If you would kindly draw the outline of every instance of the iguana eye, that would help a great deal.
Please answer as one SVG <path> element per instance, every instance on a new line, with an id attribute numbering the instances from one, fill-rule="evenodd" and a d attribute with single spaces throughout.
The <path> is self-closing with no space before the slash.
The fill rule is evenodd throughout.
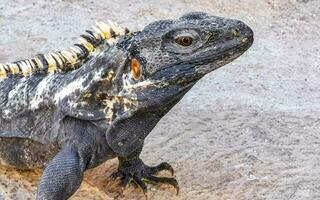
<path id="1" fill-rule="evenodd" d="M 182 46 L 185 46 L 186 47 L 191 45 L 193 41 L 193 38 L 189 36 L 183 36 L 179 37 L 175 39 L 177 41 L 175 42 Z"/>
<path id="2" fill-rule="evenodd" d="M 132 76 L 135 80 L 139 80 L 141 78 L 142 72 L 142 68 L 140 62 L 135 58 L 134 57 L 131 61 L 131 72 Z"/>

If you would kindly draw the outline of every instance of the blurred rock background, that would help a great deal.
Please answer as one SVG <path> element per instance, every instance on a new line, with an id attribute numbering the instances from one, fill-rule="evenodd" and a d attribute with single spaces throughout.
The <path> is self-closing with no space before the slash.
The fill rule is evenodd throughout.
<path id="1" fill-rule="evenodd" d="M 104 0 L 55 0 L 51 1 L 39 0 L 0 0 L 0 61 L 5 62 L 26 58 L 41 52 L 43 53 L 70 46 L 81 33 L 98 21 L 113 20 L 133 30 L 139 30 L 149 23 L 161 19 L 176 18 L 184 13 L 192 11 L 204 11 L 211 14 L 239 19 L 251 26 L 255 33 L 255 42 L 251 49 L 236 61 L 204 77 L 160 123 L 147 138 L 142 156 L 146 164 L 156 164 L 162 161 L 166 161 L 172 164 L 176 171 L 176 176 L 180 183 L 181 191 L 179 196 L 175 195 L 174 189 L 168 186 L 149 186 L 148 198 L 157 200 L 212 199 L 253 199 L 257 200 L 268 199 L 320 199 L 320 83 L 320 0 L 176 0 L 120 0 L 116 1 Z M 72 199 L 146 199 L 137 187 L 130 187 L 122 193 L 120 183 L 112 181 L 109 176 L 117 168 L 117 160 L 112 160 L 86 173 L 86 180 Z M 8 168 L 0 167 L 0 200 L 18 199 L 16 200 L 34 199 L 40 171 L 18 171 Z"/>

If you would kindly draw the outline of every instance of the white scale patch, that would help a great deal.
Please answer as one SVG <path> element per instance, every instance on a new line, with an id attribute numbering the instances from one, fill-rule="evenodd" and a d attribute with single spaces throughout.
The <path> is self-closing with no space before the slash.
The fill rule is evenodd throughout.
<path id="1" fill-rule="evenodd" d="M 6 116 L 4 117 L 8 117 L 11 113 L 11 111 L 7 109 L 6 109 L 2 111 L 4 112 L 2 113 Z"/>
<path id="2" fill-rule="evenodd" d="M 93 117 L 94 115 L 90 113 L 88 115 L 89 117 Z"/>
<path id="3" fill-rule="evenodd" d="M 123 111 L 128 112 L 130 112 L 130 108 L 131 109 L 135 107 L 138 107 L 137 97 L 135 94 L 135 89 L 144 88 L 158 83 L 161 81 L 156 81 L 146 80 L 135 83 L 132 83 L 130 80 L 132 79 L 131 74 L 123 74 L 122 77 L 123 84 L 123 88 L 121 92 L 120 90 L 119 96 L 115 96 L 110 99 L 106 100 L 105 99 L 104 105 L 108 108 L 106 113 L 106 117 L 109 121 L 109 122 L 113 120 L 114 110 L 114 106 L 118 104 L 122 103 L 123 109 Z M 126 98 L 129 97 L 131 98 Z"/>
<path id="4" fill-rule="evenodd" d="M 79 94 L 83 94 L 87 91 L 89 86 L 92 84 L 88 83 L 86 85 L 84 84 L 88 79 L 89 74 L 78 78 L 67 85 L 63 86 L 63 88 L 55 94 L 54 98 L 54 102 L 55 104 L 59 104 L 60 100 L 64 99 L 66 97 L 72 97 L 76 91 Z M 75 108 L 75 109 L 80 106 L 80 107 L 86 104 L 86 102 L 79 102 L 77 101 L 78 97 L 74 96 L 76 98 L 70 99 L 69 99 L 68 103 L 70 107 L 71 108 Z M 102 75 L 104 70 L 102 69 L 98 71 L 96 71 L 94 77 L 89 81 L 93 82 L 101 80 Z M 90 116 L 88 117 L 92 117 L 95 115 L 91 113 L 90 113 L 86 115 Z M 83 116 L 84 114 L 80 112 L 78 116 Z"/>
<path id="5" fill-rule="evenodd" d="M 18 104 L 27 106 L 27 84 L 23 81 L 25 81 L 25 78 L 22 78 L 20 83 L 14 87 L 14 89 L 9 92 L 8 95 L 8 103 L 12 105 L 13 104 Z M 13 100 L 14 99 L 16 100 Z"/>
<path id="6" fill-rule="evenodd" d="M 73 81 L 69 84 L 67 86 L 63 87 L 61 91 L 60 91 L 55 95 L 54 100 L 56 103 L 58 102 L 65 97 L 70 96 L 70 94 L 71 94 L 78 90 L 81 92 L 82 91 L 84 91 L 83 83 L 85 82 L 86 78 L 87 77 L 82 77 Z"/>
<path id="7" fill-rule="evenodd" d="M 136 89 L 134 88 L 148 87 L 148 86 L 156 84 L 160 82 L 161 81 L 152 81 L 148 79 L 143 81 L 140 81 L 136 83 L 132 84 L 133 83 L 129 80 L 132 79 L 131 74 L 125 74 L 122 76 L 123 82 L 123 89 L 125 90 Z"/>
<path id="8" fill-rule="evenodd" d="M 46 91 L 47 93 L 47 86 L 51 84 L 49 83 L 53 80 L 54 76 L 51 74 L 44 78 L 37 86 L 35 95 L 30 101 L 30 108 L 31 110 L 35 110 L 39 108 L 39 106 L 43 101 L 43 96 L 44 98 Z"/>

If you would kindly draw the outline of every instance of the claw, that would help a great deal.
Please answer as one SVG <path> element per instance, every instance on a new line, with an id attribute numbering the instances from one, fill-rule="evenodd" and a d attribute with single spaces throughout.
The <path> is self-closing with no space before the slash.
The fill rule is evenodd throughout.
<path id="1" fill-rule="evenodd" d="M 155 174 L 161 171 L 166 170 L 170 171 L 172 177 L 174 174 L 174 170 L 170 164 L 166 162 L 164 162 L 160 164 L 159 165 L 154 167 L 150 167 L 150 170 L 151 174 Z"/>
<path id="2" fill-rule="evenodd" d="M 172 185 L 176 190 L 178 196 L 179 192 L 179 186 L 177 181 L 175 178 L 163 177 L 153 176 L 161 171 L 166 170 L 170 171 L 171 175 L 174 176 L 174 171 L 170 164 L 164 162 L 154 167 L 147 166 L 141 161 L 138 157 L 137 159 L 126 160 L 122 160 L 119 166 L 118 171 L 112 174 L 111 176 L 114 181 L 116 179 L 120 177 L 123 185 L 122 190 L 123 191 L 126 189 L 132 180 L 144 193 L 146 199 L 148 199 L 147 194 L 147 187 L 146 183 L 148 182 L 159 183 L 163 183 Z"/>
<path id="3" fill-rule="evenodd" d="M 136 176 L 133 176 L 133 180 L 140 188 L 143 192 L 147 200 L 147 186 L 142 179 Z"/>
<path id="4" fill-rule="evenodd" d="M 174 178 L 162 177 L 158 177 L 150 175 L 146 178 L 146 179 L 150 181 L 155 182 L 166 183 L 171 185 L 176 189 L 177 193 L 178 196 L 179 193 L 179 185 L 176 179 Z"/>
<path id="5" fill-rule="evenodd" d="M 119 178 L 123 177 L 123 174 L 119 171 L 116 172 L 111 174 L 112 181 L 113 180 L 117 180 L 115 179 Z"/>
<path id="6" fill-rule="evenodd" d="M 124 189 L 126 189 L 127 188 L 129 184 L 133 179 L 131 176 L 125 176 L 122 181 Z"/>

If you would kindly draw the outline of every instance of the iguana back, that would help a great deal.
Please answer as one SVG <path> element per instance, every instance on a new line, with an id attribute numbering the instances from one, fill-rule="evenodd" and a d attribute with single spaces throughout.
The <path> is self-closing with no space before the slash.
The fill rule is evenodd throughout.
<path id="1" fill-rule="evenodd" d="M 29 138 L 42 143 L 50 143 L 56 136 L 57 130 L 52 130 L 56 127 L 54 123 L 59 116 L 54 116 L 57 112 L 56 101 L 54 97 L 63 87 L 67 87 L 72 79 L 82 78 L 77 75 L 77 70 L 91 59 L 98 56 L 103 51 L 108 51 L 117 41 L 121 37 L 129 33 L 129 30 L 109 21 L 108 24 L 101 22 L 98 23 L 79 38 L 79 42 L 66 50 L 51 52 L 53 53 L 40 54 L 32 58 L 4 64 L 0 64 L 0 137 L 10 137 Z M 76 89 L 75 85 L 71 85 L 71 89 Z"/>
<path id="2" fill-rule="evenodd" d="M 40 71 L 47 73 L 65 72 L 79 68 L 81 66 L 92 57 L 96 55 L 104 49 L 115 44 L 118 38 L 130 32 L 127 28 L 123 28 L 112 22 L 108 20 L 108 24 L 101 22 L 97 22 L 97 25 L 86 31 L 86 33 L 80 36 L 77 43 L 65 50 L 52 52 L 44 54 L 39 54 L 32 58 L 22 60 L 9 63 L 0 64 L 0 79 L 14 76 L 23 76 L 25 77 Z"/>

